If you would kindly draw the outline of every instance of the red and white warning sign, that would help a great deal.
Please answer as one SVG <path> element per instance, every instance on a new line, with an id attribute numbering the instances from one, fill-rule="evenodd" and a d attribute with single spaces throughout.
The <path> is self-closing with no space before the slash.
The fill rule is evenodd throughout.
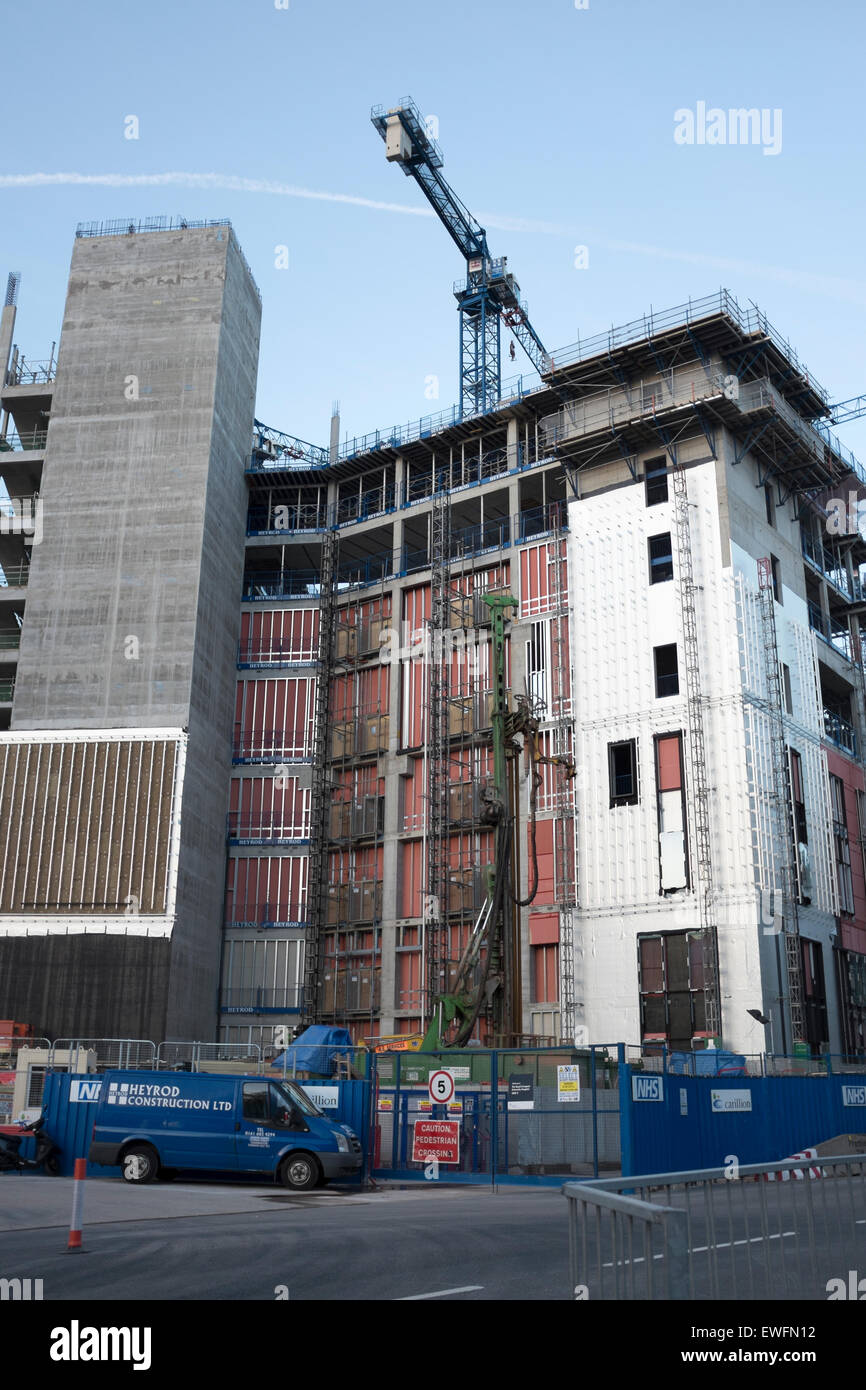
<path id="1" fill-rule="evenodd" d="M 444 1070 L 437 1070 L 430 1074 L 428 1084 L 429 1096 L 434 1103 L 447 1103 L 453 1099 L 455 1091 L 455 1085 L 454 1078 L 450 1071 Z"/>
<path id="2" fill-rule="evenodd" d="M 459 1165 L 459 1147 L 460 1123 L 456 1121 L 419 1120 L 414 1123 L 413 1132 L 412 1162 L 426 1163 L 435 1160 L 442 1164 Z"/>

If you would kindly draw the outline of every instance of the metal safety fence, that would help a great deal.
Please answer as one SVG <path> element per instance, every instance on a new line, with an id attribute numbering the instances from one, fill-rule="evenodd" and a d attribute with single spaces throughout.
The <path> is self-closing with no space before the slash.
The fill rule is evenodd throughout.
<path id="1" fill-rule="evenodd" d="M 371 1137 L 373 1175 L 382 1179 L 429 1180 L 433 1170 L 438 1181 L 463 1183 L 550 1182 L 563 1176 L 593 1176 L 604 1170 L 620 1171 L 620 1107 L 617 1047 L 464 1049 L 457 1053 L 388 1052 L 375 1057 Z M 449 1076 L 441 1102 L 436 1100 L 431 1078 L 443 1073 Z"/>
<path id="2" fill-rule="evenodd" d="M 866 1287 L 866 1153 L 738 1166 L 733 1158 L 727 1167 L 564 1184 L 568 1209 L 571 1295 L 574 1300 L 795 1300 L 859 1298 Z"/>

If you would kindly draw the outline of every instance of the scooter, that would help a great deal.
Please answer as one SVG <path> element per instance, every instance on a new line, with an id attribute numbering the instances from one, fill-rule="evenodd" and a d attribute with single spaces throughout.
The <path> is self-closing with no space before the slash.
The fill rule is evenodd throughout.
<path id="1" fill-rule="evenodd" d="M 48 1134 L 44 1133 L 44 1116 L 40 1116 L 37 1120 L 23 1127 L 19 1135 L 0 1134 L 0 1171 L 23 1171 L 44 1168 L 46 1175 L 57 1176 L 60 1172 L 60 1150 Z M 20 1154 L 20 1147 L 23 1139 L 28 1132 L 36 1135 L 36 1149 L 33 1157 L 25 1157 Z"/>

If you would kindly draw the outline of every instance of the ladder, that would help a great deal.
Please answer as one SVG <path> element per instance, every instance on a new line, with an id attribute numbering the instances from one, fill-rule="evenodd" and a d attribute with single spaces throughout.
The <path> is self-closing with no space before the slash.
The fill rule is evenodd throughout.
<path id="1" fill-rule="evenodd" d="M 676 527 L 687 695 L 688 729 L 688 759 L 693 803 L 695 887 L 699 905 L 703 964 L 706 1032 L 718 1040 L 721 1036 L 718 942 L 713 885 L 713 870 L 700 666 L 691 534 L 690 507 L 686 478 L 682 465 L 675 458 L 672 473 L 676 518 Z"/>
<path id="2" fill-rule="evenodd" d="M 786 970 L 792 1038 L 794 1043 L 806 1041 L 803 1006 L 803 974 L 797 903 L 797 876 L 793 858 L 795 844 L 789 761 L 785 731 L 771 560 L 765 557 L 757 560 L 762 624 L 762 634 L 771 743 L 772 775 L 770 802 L 773 843 L 773 860 L 779 867 L 781 908 L 785 945 Z"/>
<path id="3" fill-rule="evenodd" d="M 327 529 L 322 536 L 319 607 L 319 636 L 316 669 L 316 689 L 311 798 L 310 846 L 308 866 L 308 924 L 305 937 L 302 1017 L 307 1024 L 316 1022 L 320 1016 L 326 898 L 328 883 L 328 823 L 331 795 L 329 757 L 331 676 L 335 649 L 337 609 L 336 594 L 339 542 L 338 532 Z"/>
<path id="4" fill-rule="evenodd" d="M 561 1037 L 570 1043 L 575 1041 L 577 1008 L 574 953 L 574 910 L 576 906 L 576 869 L 574 839 L 574 802 L 566 767 L 568 760 L 574 758 L 572 719 L 567 712 L 567 701 L 571 695 L 571 674 L 567 633 L 569 612 L 566 543 L 562 521 L 563 504 L 556 504 L 554 539 L 549 546 L 549 583 L 551 614 L 551 651 L 550 714 L 553 721 L 552 753 L 559 760 L 554 766 L 554 857 L 556 896 L 559 912 L 559 988 Z"/>

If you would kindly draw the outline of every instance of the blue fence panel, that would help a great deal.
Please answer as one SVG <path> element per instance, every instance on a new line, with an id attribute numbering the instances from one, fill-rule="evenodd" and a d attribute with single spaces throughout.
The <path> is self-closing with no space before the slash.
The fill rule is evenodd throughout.
<path id="1" fill-rule="evenodd" d="M 622 1173 L 628 1175 L 722 1166 L 734 1155 L 741 1164 L 769 1162 L 787 1157 L 843 1133 L 866 1133 L 866 1078 L 853 1075 L 762 1077 L 710 1077 L 647 1073 L 620 1066 Z"/>

